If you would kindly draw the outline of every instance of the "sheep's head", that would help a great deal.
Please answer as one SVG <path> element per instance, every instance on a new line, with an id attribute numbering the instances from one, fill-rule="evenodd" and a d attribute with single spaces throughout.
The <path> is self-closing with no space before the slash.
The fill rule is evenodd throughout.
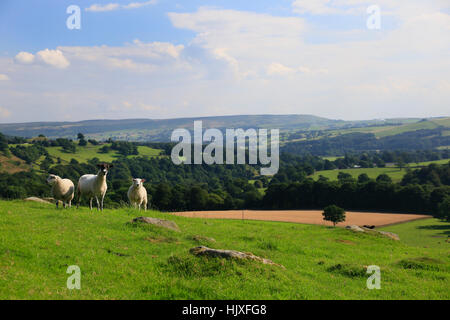
<path id="1" fill-rule="evenodd" d="M 106 175 L 108 173 L 109 169 L 113 167 L 113 165 L 112 164 L 102 163 L 101 164 L 97 164 L 97 166 L 100 170 L 99 174 Z"/>
<path id="2" fill-rule="evenodd" d="M 133 181 L 133 186 L 135 187 L 139 187 L 143 186 L 143 183 L 147 180 L 143 179 L 135 178 L 131 181 Z"/>
<path id="3" fill-rule="evenodd" d="M 60 177 L 52 174 L 50 174 L 47 179 L 47 183 L 51 185 L 53 185 L 59 178 L 60 180 Z"/>

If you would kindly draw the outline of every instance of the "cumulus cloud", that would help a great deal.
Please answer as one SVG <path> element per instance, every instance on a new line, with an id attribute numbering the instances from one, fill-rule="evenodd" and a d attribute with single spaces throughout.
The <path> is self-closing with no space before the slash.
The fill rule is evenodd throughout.
<path id="1" fill-rule="evenodd" d="M 36 57 L 32 54 L 27 52 L 20 52 L 15 56 L 15 60 L 17 63 L 24 64 L 31 64 L 34 62 L 35 58 Z"/>
<path id="2" fill-rule="evenodd" d="M 70 63 L 63 54 L 62 51 L 58 50 L 52 50 L 47 49 L 37 52 L 36 56 L 38 60 L 44 63 L 60 69 L 64 69 L 71 65 L 70 64 Z"/>
<path id="3" fill-rule="evenodd" d="M 7 76 L 9 75 L 4 74 L 0 74 L 0 81 L 7 81 L 11 79 Z"/>
<path id="4" fill-rule="evenodd" d="M 22 52 L 18 53 L 15 57 L 15 62 L 20 64 L 27 65 L 38 63 L 49 65 L 60 69 L 64 69 L 71 65 L 70 63 L 64 55 L 62 51 L 58 50 L 52 50 L 47 49 L 37 52 L 36 55 L 26 52 Z"/>
<path id="5" fill-rule="evenodd" d="M 16 64 L 11 64 L 11 59 L 0 59 L 0 70 L 14 76 L 14 83 L 20 83 L 20 87 L 0 86 L 0 105 L 14 106 L 14 113 L 8 120 L 29 116 L 33 121 L 32 110 L 50 110 L 51 120 L 57 120 L 71 114 L 74 120 L 85 118 L 176 117 L 211 115 L 278 113 L 307 113 L 334 118 L 357 119 L 382 117 L 448 115 L 450 96 L 448 77 L 450 71 L 448 35 L 450 31 L 450 15 L 433 1 L 411 0 L 407 3 L 401 0 L 401 8 L 393 1 L 379 0 L 382 12 L 389 9 L 396 23 L 386 30 L 371 31 L 366 28 L 365 14 L 360 16 L 361 21 L 339 29 L 334 23 L 332 28 L 325 19 L 316 19 L 308 15 L 278 16 L 260 13 L 204 7 L 188 12 L 169 13 L 168 17 L 174 27 L 190 31 L 195 35 L 183 45 L 167 42 L 142 42 L 138 40 L 119 46 L 61 46 L 52 51 L 60 51 L 72 68 L 70 76 L 62 81 L 64 74 L 52 68 L 29 68 L 21 66 L 25 57 L 16 57 Z M 323 1 L 327 6 L 342 11 L 364 8 L 368 1 L 357 0 Z M 30 53 L 32 63 L 44 63 L 41 57 Z M 355 37 L 348 37 L 348 33 L 357 33 Z"/>
<path id="6" fill-rule="evenodd" d="M 125 5 L 121 5 L 117 3 L 109 3 L 104 5 L 98 4 L 94 4 L 89 7 L 85 9 L 85 11 L 96 12 L 100 12 L 113 11 L 121 9 L 135 9 L 147 6 L 156 4 L 158 0 L 149 0 L 151 1 L 139 2 L 133 2 Z"/>

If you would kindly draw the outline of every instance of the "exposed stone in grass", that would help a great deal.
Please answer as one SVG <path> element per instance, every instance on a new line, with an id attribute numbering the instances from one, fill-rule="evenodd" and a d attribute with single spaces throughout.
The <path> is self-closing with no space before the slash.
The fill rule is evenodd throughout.
<path id="1" fill-rule="evenodd" d="M 381 231 L 377 231 L 378 233 L 390 238 L 394 240 L 399 241 L 400 239 L 400 238 L 397 234 L 389 232 Z"/>
<path id="2" fill-rule="evenodd" d="M 190 249 L 190 253 L 191 253 L 197 256 L 201 256 L 216 257 L 230 259 L 243 259 L 257 261 L 263 263 L 263 264 L 274 265 L 281 267 L 285 270 L 285 267 L 270 260 L 256 256 L 251 253 L 246 253 L 233 250 L 212 249 L 204 246 L 201 246 Z"/>
<path id="3" fill-rule="evenodd" d="M 26 201 L 35 202 L 49 204 L 53 203 L 47 200 L 36 197 L 29 197 L 23 200 Z"/>
<path id="4" fill-rule="evenodd" d="M 217 241 L 213 238 L 203 236 L 199 235 L 194 235 L 192 238 L 192 240 L 199 242 L 211 242 L 213 243 Z"/>
<path id="5" fill-rule="evenodd" d="M 345 228 L 356 232 L 362 232 L 370 234 L 379 234 L 397 241 L 401 240 L 400 239 L 400 238 L 397 234 L 390 232 L 381 231 L 372 229 L 371 228 L 361 227 L 354 225 L 350 225 L 352 226 L 348 226 Z"/>
<path id="6" fill-rule="evenodd" d="M 153 225 L 169 229 L 175 231 L 179 232 L 180 230 L 178 226 L 175 222 L 172 221 L 155 218 L 145 217 L 140 217 L 133 219 L 132 223 L 144 223 Z"/>
<path id="7" fill-rule="evenodd" d="M 346 230 L 347 229 L 357 232 L 364 232 L 364 230 L 358 226 L 354 225 L 350 225 L 352 226 L 346 226 Z"/>

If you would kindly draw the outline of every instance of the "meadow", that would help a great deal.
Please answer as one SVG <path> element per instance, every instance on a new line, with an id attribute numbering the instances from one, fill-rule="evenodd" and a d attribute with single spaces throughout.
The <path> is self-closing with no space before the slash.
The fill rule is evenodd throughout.
<path id="1" fill-rule="evenodd" d="M 355 233 L 342 228 L 275 222 L 192 219 L 154 211 L 140 212 L 127 208 L 91 212 L 86 208 L 63 210 L 56 210 L 53 205 L 16 201 L 0 201 L 0 299 L 449 299 L 449 244 L 445 242 L 427 248 L 373 235 Z M 250 252 L 283 265 L 287 269 L 251 262 L 195 257 L 189 253 L 189 249 L 199 245 Z M 171 220 L 177 223 L 181 233 L 153 226 L 129 224 L 132 219 L 142 215 Z M 381 268 L 381 290 L 369 290 L 366 286 L 367 275 L 365 267 L 375 264 Z M 67 290 L 66 285 L 67 277 L 66 270 L 72 264 L 81 268 L 81 290 Z M 419 239 L 443 230 L 413 228 L 414 236 Z M 429 220 L 426 225 L 443 226 L 439 221 Z"/>
<path id="2" fill-rule="evenodd" d="M 114 150 L 111 150 L 107 153 L 99 153 L 99 151 L 102 147 L 107 146 L 109 147 L 112 144 L 93 145 L 89 143 L 88 145 L 82 147 L 77 145 L 77 151 L 74 153 L 68 153 L 63 151 L 61 147 L 48 147 L 46 148 L 50 156 L 56 159 L 59 158 L 64 162 L 70 162 L 71 159 L 74 158 L 81 163 L 86 163 L 89 159 L 97 158 L 101 161 L 107 162 L 111 162 L 116 159 L 120 156 L 118 152 Z M 160 154 L 161 150 L 155 149 L 145 146 L 138 146 L 139 156 L 150 157 L 154 157 Z M 135 155 L 133 156 L 127 156 L 130 157 L 136 157 Z"/>
<path id="3" fill-rule="evenodd" d="M 393 182 L 400 182 L 403 177 L 406 173 L 406 169 L 392 168 L 387 167 L 385 168 L 363 168 L 341 169 L 329 170 L 317 171 L 311 176 L 314 180 L 318 180 L 320 176 L 326 177 L 331 180 L 337 180 L 339 172 L 343 172 L 352 175 L 353 178 L 357 179 L 360 174 L 366 173 L 370 178 L 375 179 L 381 174 L 386 174 L 392 178 Z"/>
<path id="4" fill-rule="evenodd" d="M 310 177 L 317 181 L 321 175 L 331 180 L 337 180 L 339 172 L 343 172 L 352 175 L 353 178 L 357 179 L 359 175 L 364 173 L 368 175 L 370 179 L 375 179 L 381 174 L 386 174 L 391 178 L 393 182 L 400 182 L 407 171 L 406 167 L 401 169 L 397 167 L 386 167 L 382 168 L 355 168 L 345 169 L 325 170 L 317 171 Z M 422 167 L 427 166 L 431 164 L 436 164 L 440 165 L 449 163 L 449 159 L 442 159 L 444 160 L 429 161 L 425 162 L 413 163 L 409 164 L 408 167 L 413 170 Z"/>

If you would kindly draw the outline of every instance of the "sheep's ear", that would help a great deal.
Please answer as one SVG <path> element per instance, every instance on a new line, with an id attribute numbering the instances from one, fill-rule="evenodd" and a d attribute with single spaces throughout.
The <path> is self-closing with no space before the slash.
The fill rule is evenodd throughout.
<path id="1" fill-rule="evenodd" d="M 146 181 L 146 179 L 141 179 L 142 183 L 145 183 Z"/>
<path id="2" fill-rule="evenodd" d="M 113 164 L 109 164 L 108 166 L 109 168 L 113 168 L 115 166 Z"/>
<path id="3" fill-rule="evenodd" d="M 98 164 L 96 165 L 98 168 L 102 168 L 103 166 L 103 164 Z"/>

